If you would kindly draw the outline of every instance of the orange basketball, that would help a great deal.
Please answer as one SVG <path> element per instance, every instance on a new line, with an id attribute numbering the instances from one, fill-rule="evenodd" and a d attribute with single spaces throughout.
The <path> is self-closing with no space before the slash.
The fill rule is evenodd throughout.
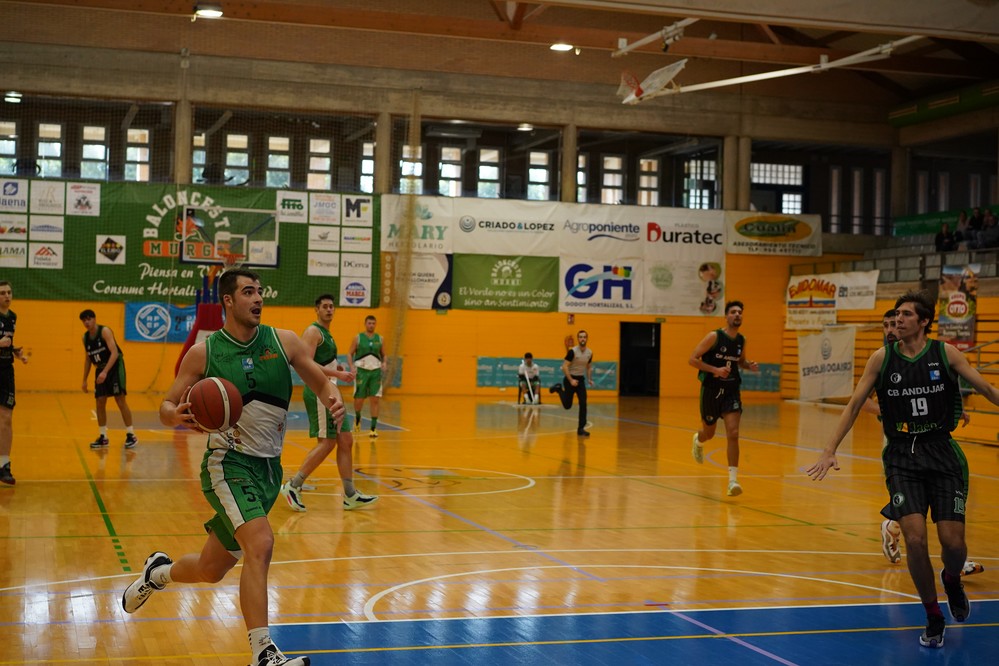
<path id="1" fill-rule="evenodd" d="M 192 386 L 185 400 L 191 403 L 190 409 L 199 428 L 206 432 L 223 432 L 235 426 L 241 415 L 243 403 L 239 390 L 233 383 L 225 379 L 217 377 L 209 377 L 199 381 Z"/>
<path id="2" fill-rule="evenodd" d="M 571 335 L 567 335 L 564 340 L 565 346 L 567 350 L 572 348 L 575 344 L 575 338 Z"/>

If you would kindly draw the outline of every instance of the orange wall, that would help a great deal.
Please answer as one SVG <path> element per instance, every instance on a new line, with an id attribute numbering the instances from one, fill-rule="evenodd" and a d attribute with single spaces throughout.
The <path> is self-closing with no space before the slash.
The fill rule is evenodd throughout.
<path id="1" fill-rule="evenodd" d="M 507 313 L 454 310 L 441 315 L 433 311 L 408 311 L 402 334 L 403 384 L 399 393 L 500 395 L 497 388 L 476 388 L 476 361 L 478 356 L 519 356 L 530 350 L 537 358 L 560 358 L 564 353 L 563 338 L 583 327 L 588 331 L 596 360 L 619 360 L 619 316 L 600 314 L 575 314 L 575 323 L 568 326 L 566 313 Z M 17 385 L 21 391 L 81 391 L 83 360 L 79 312 L 88 306 L 96 311 L 99 322 L 112 328 L 125 353 L 129 390 L 163 392 L 170 384 L 180 344 L 124 342 L 124 304 L 53 301 L 18 301 L 16 283 L 12 308 L 18 315 L 17 342 L 33 352 L 28 366 L 17 365 Z M 751 361 L 781 363 L 785 292 L 790 264 L 803 262 L 799 258 L 728 255 L 726 268 L 725 299 L 744 301 L 746 309 L 743 331 L 747 339 L 747 353 Z M 706 333 L 724 324 L 723 317 L 696 317 L 638 315 L 626 317 L 631 322 L 663 321 L 660 390 L 662 397 L 692 396 L 698 391 L 695 372 L 687 363 L 690 352 Z M 313 309 L 302 307 L 267 307 L 263 318 L 267 324 L 299 331 L 312 321 Z M 352 336 L 363 328 L 363 318 L 373 311 L 340 308 L 334 321 L 334 336 L 344 352 Z M 395 327 L 392 311 L 382 308 L 374 311 L 379 320 L 378 329 L 392 346 Z"/>

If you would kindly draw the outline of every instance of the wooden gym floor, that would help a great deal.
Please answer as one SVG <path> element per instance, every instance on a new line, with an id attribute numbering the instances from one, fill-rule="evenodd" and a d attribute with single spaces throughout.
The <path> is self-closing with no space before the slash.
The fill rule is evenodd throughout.
<path id="1" fill-rule="evenodd" d="M 703 466 L 690 459 L 690 437 L 698 422 L 696 400 L 624 399 L 591 403 L 592 438 L 580 441 L 575 434 L 576 411 L 565 412 L 551 400 L 533 409 L 502 400 L 449 397 L 389 397 L 383 404 L 377 441 L 362 433 L 354 449 L 358 486 L 382 497 L 376 505 L 354 512 L 342 512 L 334 464 L 327 462 L 315 473 L 316 490 L 305 494 L 308 513 L 293 513 L 280 500 L 270 515 L 276 538 L 270 593 L 273 636 L 287 653 L 311 655 L 313 664 L 660 664 L 669 662 L 711 664 L 980 663 L 999 653 L 999 447 L 965 446 L 973 476 L 968 529 L 971 557 L 985 565 L 985 572 L 965 579 L 974 612 L 964 625 L 949 623 L 943 650 L 920 649 L 917 639 L 925 619 L 904 565 L 889 565 L 881 555 L 878 511 L 887 499 L 880 472 L 878 423 L 864 414 L 841 450 L 842 471 L 817 484 L 803 475 L 840 414 L 837 408 L 749 399 L 742 423 L 741 497 L 727 498 L 724 438 L 709 441 Z M 129 395 L 140 441 L 135 451 L 123 451 L 119 415 L 111 406 L 112 446 L 99 453 L 87 448 L 97 432 L 90 395 L 23 393 L 15 410 L 13 466 L 17 486 L 0 488 L 0 664 L 247 664 L 248 651 L 237 599 L 238 568 L 217 586 L 169 586 L 131 617 L 120 609 L 120 594 L 154 549 L 176 555 L 201 550 L 208 511 L 197 481 L 204 440 L 193 433 L 165 430 L 157 422 L 158 395 Z M 300 402 L 295 407 L 282 464 L 290 475 L 311 446 Z"/>

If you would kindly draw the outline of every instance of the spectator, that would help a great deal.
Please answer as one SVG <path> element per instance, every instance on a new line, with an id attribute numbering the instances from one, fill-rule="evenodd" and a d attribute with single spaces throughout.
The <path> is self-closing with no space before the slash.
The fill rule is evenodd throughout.
<path id="1" fill-rule="evenodd" d="M 945 252 L 952 251 L 957 249 L 957 240 L 954 233 L 951 231 L 949 223 L 944 222 L 940 230 L 935 237 L 935 247 L 938 252 Z"/>
<path id="2" fill-rule="evenodd" d="M 961 210 L 959 215 L 954 234 L 956 242 L 959 243 L 972 240 L 970 233 L 969 221 L 966 211 Z"/>
<path id="3" fill-rule="evenodd" d="M 991 214 L 984 217 L 984 225 L 982 230 L 978 235 L 978 241 L 972 246 L 969 242 L 969 247 L 975 249 L 982 249 L 999 247 L 999 226 L 994 215 Z"/>
<path id="4" fill-rule="evenodd" d="M 984 226 L 984 219 L 980 208 L 976 206 L 972 210 L 972 214 L 969 220 L 969 226 L 971 230 L 977 232 L 983 230 Z"/>

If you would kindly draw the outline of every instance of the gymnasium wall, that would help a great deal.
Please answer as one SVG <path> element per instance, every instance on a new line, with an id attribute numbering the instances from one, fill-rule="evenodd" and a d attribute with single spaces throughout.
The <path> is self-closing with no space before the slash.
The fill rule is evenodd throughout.
<path id="1" fill-rule="evenodd" d="M 458 394 L 503 395 L 498 388 L 476 388 L 476 361 L 478 356 L 519 356 L 530 350 L 537 358 L 557 358 L 564 355 L 563 338 L 584 327 L 588 332 L 596 360 L 619 361 L 619 316 L 600 314 L 574 314 L 574 324 L 567 324 L 567 313 L 508 313 L 452 310 L 440 315 L 434 311 L 412 310 L 407 313 L 402 350 L 403 365 L 402 384 L 397 394 Z M 98 322 L 111 327 L 125 353 L 129 391 L 163 392 L 170 384 L 180 344 L 124 342 L 124 303 L 99 302 L 35 301 L 18 299 L 18 285 L 14 283 L 12 308 L 18 315 L 17 343 L 33 353 L 28 365 L 15 367 L 19 391 L 80 391 L 83 367 L 81 310 L 92 307 L 98 315 Z M 747 338 L 747 356 L 759 362 L 781 364 L 783 347 L 784 297 L 790 263 L 801 263 L 801 258 L 727 255 L 726 299 L 743 301 L 746 307 L 743 331 Z M 627 317 L 628 322 L 663 322 L 660 391 L 662 397 L 688 397 L 697 393 L 696 373 L 687 363 L 692 348 L 710 331 L 724 324 L 723 317 L 693 317 L 638 315 Z M 384 333 L 393 330 L 390 310 L 338 308 L 333 324 L 334 337 L 345 351 L 353 335 L 362 330 L 364 317 L 373 313 L 378 319 L 378 329 Z M 312 307 L 274 307 L 265 308 L 264 323 L 299 332 L 314 319 Z M 829 255 L 823 258 L 832 261 L 849 256 Z"/>

